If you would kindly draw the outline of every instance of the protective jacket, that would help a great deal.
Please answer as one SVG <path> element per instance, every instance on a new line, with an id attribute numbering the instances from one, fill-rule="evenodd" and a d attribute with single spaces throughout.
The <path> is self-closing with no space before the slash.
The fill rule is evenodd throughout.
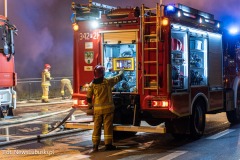
<path id="1" fill-rule="evenodd" d="M 112 87 L 120 81 L 121 81 L 123 75 L 123 71 L 120 71 L 118 75 L 110 78 L 103 78 L 95 79 L 90 83 L 87 94 L 87 101 L 94 106 L 94 114 L 105 114 L 114 112 L 114 106 L 112 94 Z M 92 96 L 93 98 L 93 103 L 92 100 Z"/>
<path id="2" fill-rule="evenodd" d="M 46 69 L 45 68 L 42 72 L 42 81 L 41 85 L 44 86 L 51 86 L 50 80 L 52 79 L 50 72 Z"/>
<path id="3" fill-rule="evenodd" d="M 42 72 L 42 83 L 41 83 L 43 95 L 42 93 L 42 102 L 48 102 L 49 88 L 50 85 L 51 87 L 50 81 L 52 78 L 48 69 L 44 69 Z"/>

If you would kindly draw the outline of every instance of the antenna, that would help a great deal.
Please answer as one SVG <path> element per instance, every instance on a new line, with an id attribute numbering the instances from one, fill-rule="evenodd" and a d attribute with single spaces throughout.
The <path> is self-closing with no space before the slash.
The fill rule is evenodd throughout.
<path id="1" fill-rule="evenodd" d="M 7 17 L 7 0 L 4 0 L 4 16 Z"/>

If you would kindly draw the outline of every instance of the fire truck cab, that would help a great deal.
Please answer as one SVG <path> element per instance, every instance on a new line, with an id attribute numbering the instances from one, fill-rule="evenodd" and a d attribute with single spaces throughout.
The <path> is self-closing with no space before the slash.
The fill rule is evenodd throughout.
<path id="1" fill-rule="evenodd" d="M 14 35 L 17 31 L 16 27 L 10 23 L 8 19 L 0 14 L 0 118 L 4 118 L 4 114 L 5 112 L 7 116 L 13 116 L 13 112 L 12 110 L 16 108 L 16 93 L 14 89 L 14 86 L 16 86 L 17 80 L 17 75 L 15 71 L 14 58 L 14 52 L 15 54 L 14 47 L 14 38 L 13 40 Z"/>
<path id="2" fill-rule="evenodd" d="M 206 120 L 206 114 L 218 113 L 225 111 L 230 122 L 235 123 L 239 122 L 240 118 L 239 91 L 239 77 L 235 67 L 237 63 L 235 59 L 236 55 L 235 50 L 229 54 L 227 41 L 223 41 L 224 36 L 221 22 L 214 19 L 214 15 L 187 6 L 182 4 L 170 5 L 157 4 L 154 8 L 149 8 L 144 6 L 132 8 L 117 8 L 92 2 L 86 5 L 73 3 L 72 8 L 73 12 L 72 21 L 74 32 L 74 92 L 73 96 L 74 104 L 73 106 L 81 109 L 87 109 L 84 96 L 86 93 L 88 84 L 93 80 L 93 69 L 98 63 L 106 67 L 105 77 L 110 77 L 116 75 L 122 66 L 125 68 L 124 79 L 113 88 L 115 107 L 114 123 L 128 126 L 126 125 L 140 126 L 141 121 L 146 121 L 149 125 L 154 126 L 164 123 L 165 129 L 161 131 L 171 133 L 176 136 L 188 133 L 195 138 L 203 136 Z"/>

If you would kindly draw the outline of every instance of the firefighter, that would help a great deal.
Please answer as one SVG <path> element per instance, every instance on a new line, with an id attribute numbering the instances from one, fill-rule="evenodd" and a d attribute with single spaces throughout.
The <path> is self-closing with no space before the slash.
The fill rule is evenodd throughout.
<path id="1" fill-rule="evenodd" d="M 66 87 L 72 96 L 73 92 L 72 85 L 71 86 L 71 81 L 68 79 L 65 78 L 61 80 L 61 93 L 62 99 L 65 99 L 64 94 L 65 96 L 65 90 L 64 92 L 65 87 L 66 85 Z M 70 98 L 71 100 L 71 95 Z"/>
<path id="2" fill-rule="evenodd" d="M 41 84 L 43 93 L 42 96 L 42 101 L 43 103 L 47 103 L 49 102 L 48 98 L 49 90 L 49 86 L 51 86 L 50 80 L 54 78 L 51 77 L 50 70 L 51 66 L 49 64 L 45 64 L 44 69 L 42 72 L 42 82 Z"/>
<path id="3" fill-rule="evenodd" d="M 105 71 L 105 67 L 101 66 L 102 65 L 97 65 L 94 69 L 94 78 L 92 82 L 90 84 L 87 93 L 87 100 L 89 108 L 89 109 L 93 108 L 94 112 L 94 128 L 92 136 L 93 148 L 93 152 L 97 152 L 98 151 L 98 147 L 100 143 L 101 137 L 101 130 L 103 124 L 104 130 L 104 136 L 105 150 L 115 150 L 116 146 L 112 145 L 113 137 L 113 125 L 114 105 L 112 95 L 112 87 L 116 84 L 123 79 L 123 70 L 120 71 L 119 74 L 111 78 L 104 78 Z"/>

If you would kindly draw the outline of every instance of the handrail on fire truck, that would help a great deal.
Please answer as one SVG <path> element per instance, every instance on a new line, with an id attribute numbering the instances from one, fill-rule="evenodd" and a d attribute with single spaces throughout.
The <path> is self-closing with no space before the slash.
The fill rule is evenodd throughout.
<path id="1" fill-rule="evenodd" d="M 142 5 L 141 12 L 141 28 L 142 50 L 142 62 L 143 66 L 142 71 L 142 92 L 144 95 L 144 91 L 147 90 L 156 90 L 157 92 L 157 96 L 159 93 L 159 85 L 158 80 L 159 82 L 158 72 L 158 68 L 159 64 L 158 59 L 159 49 L 159 45 L 158 45 L 160 37 L 159 38 L 160 26 L 160 19 L 161 17 L 160 12 L 161 14 L 160 7 L 160 6 L 157 2 L 156 8 L 146 8 L 143 3 Z M 145 64 L 155 64 L 156 66 L 156 70 L 155 74 L 151 74 L 145 73 Z M 150 87 L 145 84 L 147 76 L 148 77 L 156 77 L 156 86 L 154 87 L 150 86 Z M 155 54 L 156 60 L 152 61 L 146 60 L 147 53 L 148 54 L 153 54 L 152 51 L 155 51 Z M 155 29 L 155 34 L 150 33 L 146 33 L 146 28 L 152 26 L 150 25 L 154 25 Z M 149 47 L 149 42 L 156 42 L 155 47 Z M 156 13 L 157 14 L 152 13 L 154 10 Z M 155 18 L 155 20 L 151 20 L 154 18 Z M 147 16 L 146 14 L 147 11 Z"/>
<path id="2" fill-rule="evenodd" d="M 72 7 L 71 7 L 73 11 L 72 20 L 73 23 L 77 21 L 78 20 L 83 20 L 96 19 L 100 18 L 101 14 L 105 14 L 109 12 L 114 9 L 116 9 L 116 7 L 111 6 L 95 2 L 92 2 L 92 0 L 89 0 L 89 3 L 87 4 L 75 4 L 75 2 L 72 2 Z M 81 16 L 80 17 L 76 15 L 81 14 Z"/>

